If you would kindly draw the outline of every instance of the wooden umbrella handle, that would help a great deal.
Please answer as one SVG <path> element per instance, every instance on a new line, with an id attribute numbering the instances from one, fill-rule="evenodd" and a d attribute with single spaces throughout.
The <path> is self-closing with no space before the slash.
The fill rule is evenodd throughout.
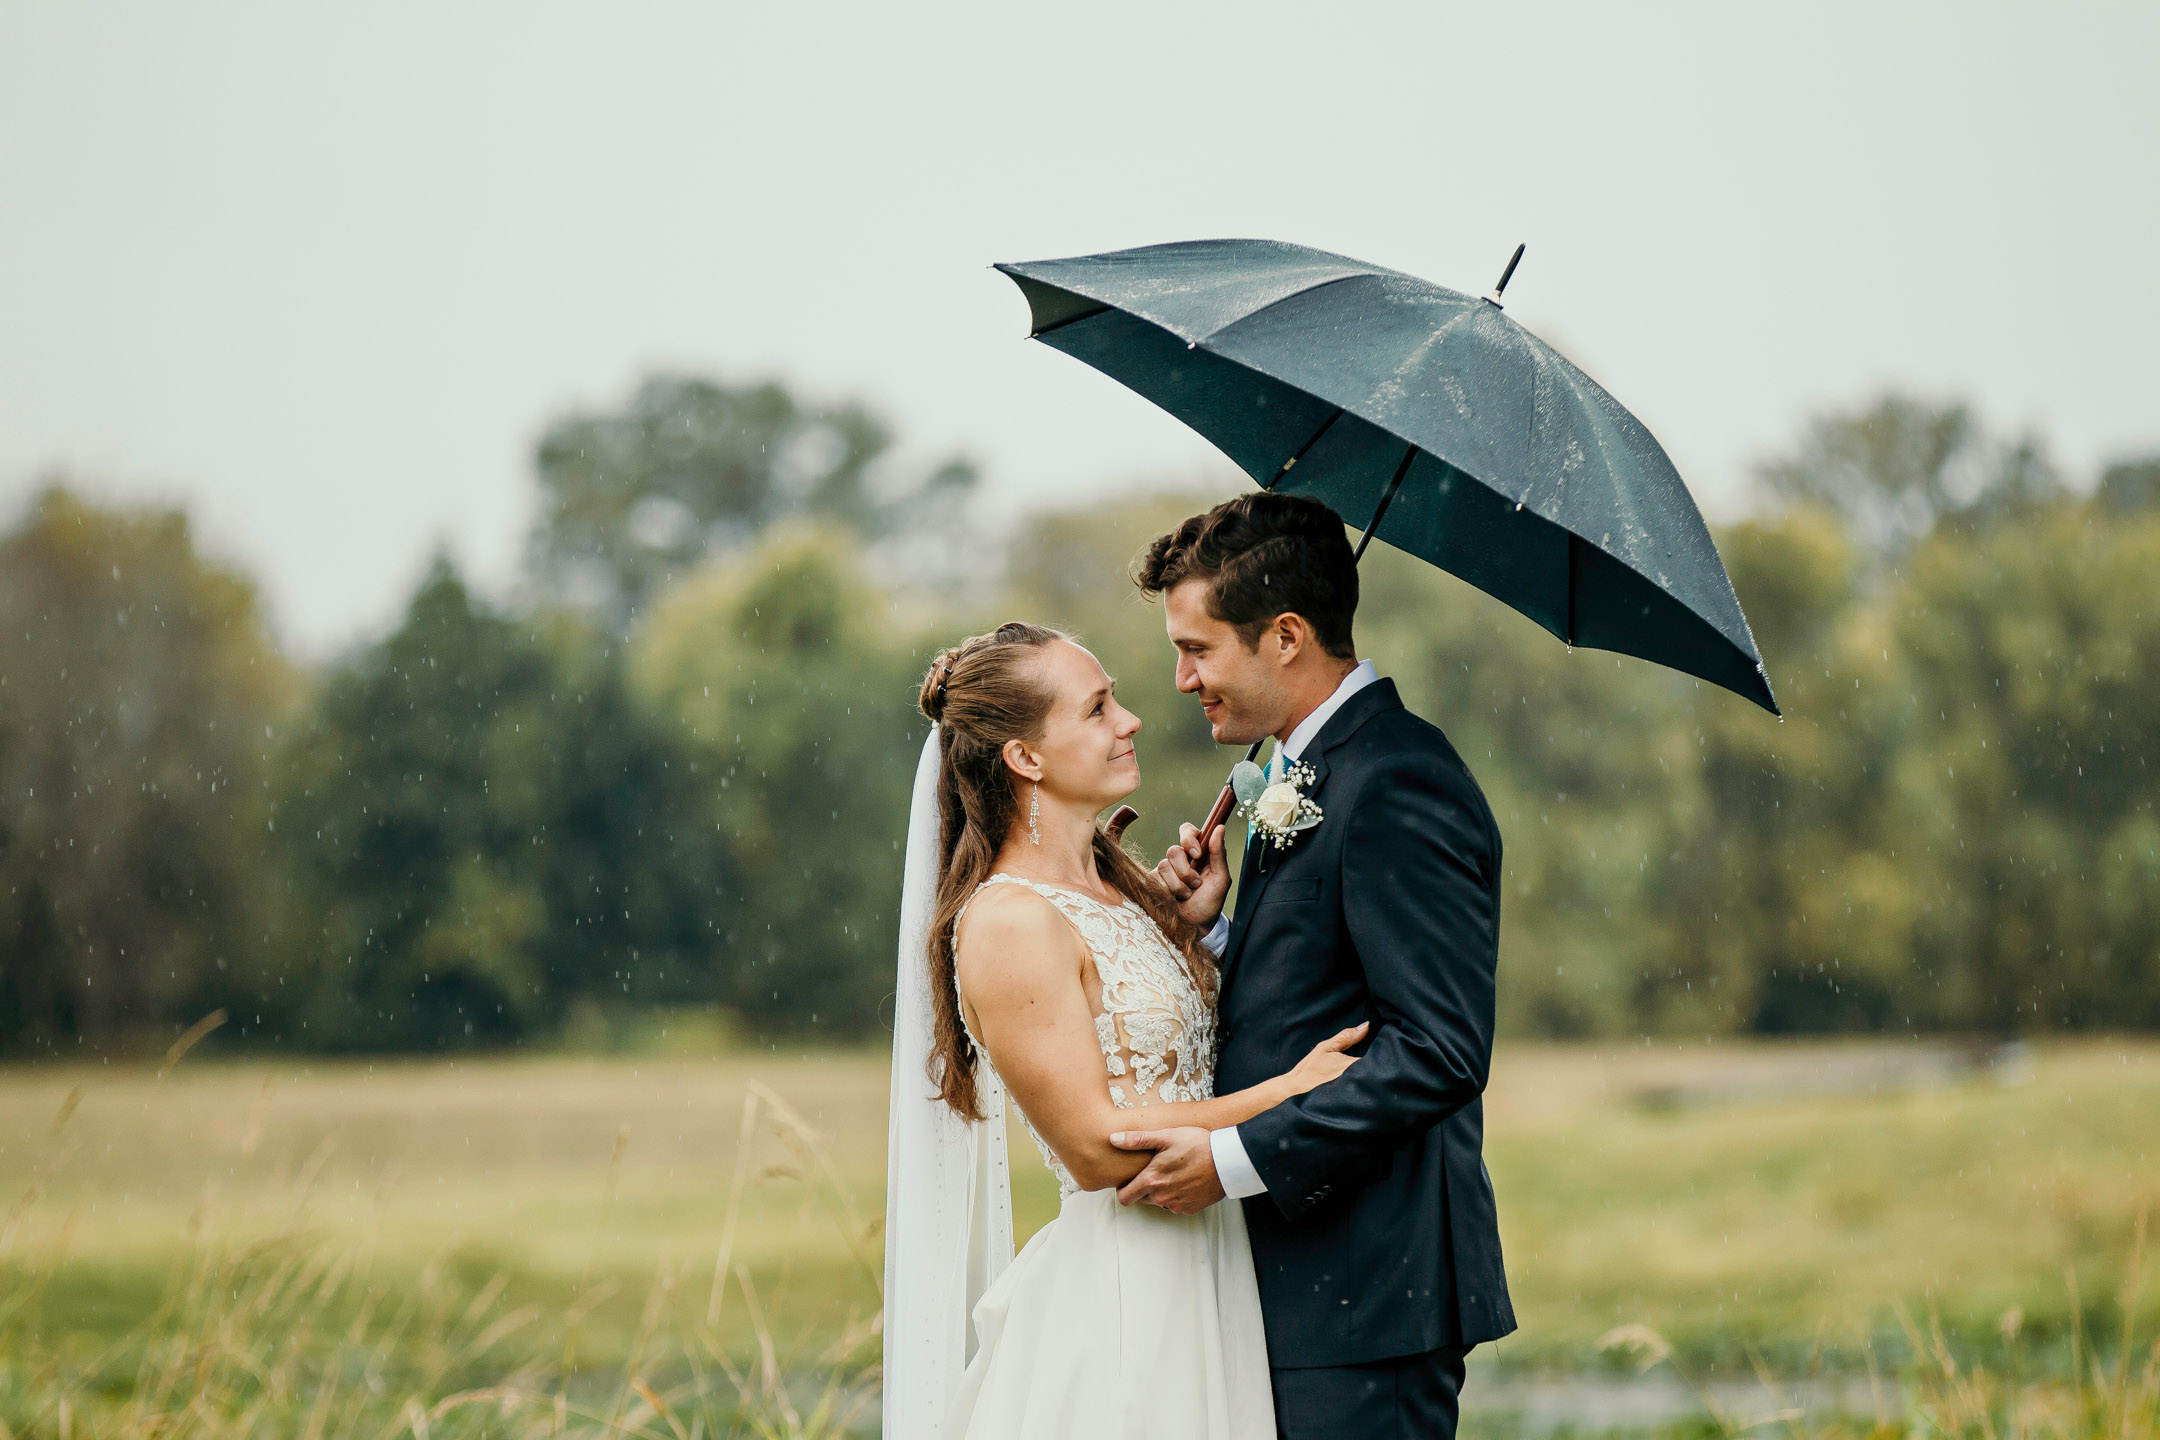
<path id="1" fill-rule="evenodd" d="M 1216 801 L 1200 831 L 1203 853 L 1211 841 L 1213 833 L 1225 823 L 1236 802 L 1233 788 L 1226 784 Z M 1129 805 L 1121 805 L 1106 820 L 1103 827 L 1104 834 L 1114 844 L 1119 843 L 1125 830 L 1139 818 L 1139 812 Z M 1204 852 L 1198 869 L 1206 869 L 1206 856 Z"/>
<path id="2" fill-rule="evenodd" d="M 1205 871 L 1208 861 L 1208 850 L 1212 843 L 1214 834 L 1224 825 L 1237 803 L 1234 785 L 1226 782 L 1199 829 L 1199 838 L 1203 854 L 1196 868 Z M 1130 805 L 1122 805 L 1105 821 L 1104 832 L 1113 843 L 1117 842 L 1126 828 L 1140 816 Z M 1254 742 L 1244 758 L 1250 763 L 1261 749 L 1261 742 Z"/>
<path id="3" fill-rule="evenodd" d="M 1139 812 L 1129 805 L 1120 805 L 1108 818 L 1104 825 L 1104 835 L 1114 844 L 1119 843 L 1126 828 L 1139 818 Z"/>
<path id="4" fill-rule="evenodd" d="M 1233 787 L 1226 783 L 1200 828 L 1199 836 L 1202 852 L 1197 868 L 1204 871 L 1209 863 L 1211 846 L 1215 832 L 1222 828 L 1237 802 Z"/>
<path id="5" fill-rule="evenodd" d="M 1214 835 L 1223 826 L 1238 803 L 1234 787 L 1235 767 L 1230 781 L 1226 782 L 1199 829 L 1198 836 L 1202 853 L 1196 868 L 1205 872 Z M 1255 761 L 1265 741 L 1264 737 L 1252 743 L 1244 758 L 1247 763 Z"/>

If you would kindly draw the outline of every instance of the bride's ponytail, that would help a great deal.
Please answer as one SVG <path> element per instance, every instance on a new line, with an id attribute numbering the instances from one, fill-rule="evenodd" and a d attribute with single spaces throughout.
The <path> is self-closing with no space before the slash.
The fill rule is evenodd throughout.
<path id="1" fill-rule="evenodd" d="M 940 753 L 937 788 L 940 813 L 937 900 L 927 945 L 935 1032 L 929 1077 L 951 1108 L 971 1121 L 983 1118 L 977 1093 L 975 1052 L 961 1019 L 953 940 L 960 911 L 991 870 L 1007 833 L 1018 814 L 1017 795 L 1001 755 L 1007 739 L 1039 739 L 1053 697 L 1039 679 L 1039 650 L 1069 636 L 1051 627 L 1012 622 L 939 653 L 924 676 L 919 699 L 924 714 L 939 725 Z"/>

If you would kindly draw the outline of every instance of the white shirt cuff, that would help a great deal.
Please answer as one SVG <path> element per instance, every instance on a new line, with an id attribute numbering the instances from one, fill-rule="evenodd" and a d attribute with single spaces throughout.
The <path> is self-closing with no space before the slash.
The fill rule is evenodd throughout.
<path id="1" fill-rule="evenodd" d="M 1228 1198 L 1239 1199 L 1266 1193 L 1266 1186 L 1251 1162 L 1235 1126 L 1210 1131 L 1210 1147 L 1218 1178 Z"/>
<path id="2" fill-rule="evenodd" d="M 1230 926 L 1227 918 L 1219 915 L 1209 930 L 1201 939 L 1201 943 L 1215 958 L 1220 959 L 1226 950 L 1229 936 Z"/>

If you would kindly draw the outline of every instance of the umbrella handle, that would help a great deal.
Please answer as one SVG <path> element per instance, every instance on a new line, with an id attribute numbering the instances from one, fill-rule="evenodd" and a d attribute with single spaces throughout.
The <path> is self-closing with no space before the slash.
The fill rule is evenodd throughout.
<path id="1" fill-rule="evenodd" d="M 1224 824 L 1237 803 L 1234 784 L 1227 781 L 1197 833 L 1202 852 L 1197 868 L 1204 871 L 1207 867 L 1213 836 Z M 1247 763 L 1255 760 L 1265 741 L 1264 737 L 1252 743 L 1245 756 Z"/>
<path id="2" fill-rule="evenodd" d="M 1139 818 L 1139 812 L 1129 805 L 1120 805 L 1106 820 L 1103 829 L 1105 835 L 1113 845 L 1120 843 L 1123 832 L 1135 821 Z"/>
<path id="3" fill-rule="evenodd" d="M 1209 859 L 1209 851 L 1215 833 L 1222 828 L 1236 803 L 1235 791 L 1232 786 L 1226 783 L 1198 831 L 1202 854 L 1198 868 L 1205 869 Z"/>
<path id="4" fill-rule="evenodd" d="M 1213 832 L 1221 828 L 1235 804 L 1234 788 L 1226 783 L 1199 832 L 1204 851 L 1212 839 Z M 1129 805 L 1121 805 L 1107 819 L 1103 828 L 1105 836 L 1114 844 L 1119 843 L 1123 833 L 1131 824 L 1139 819 L 1139 812 Z M 1205 869 L 1206 857 L 1204 852 L 1199 868 Z"/>

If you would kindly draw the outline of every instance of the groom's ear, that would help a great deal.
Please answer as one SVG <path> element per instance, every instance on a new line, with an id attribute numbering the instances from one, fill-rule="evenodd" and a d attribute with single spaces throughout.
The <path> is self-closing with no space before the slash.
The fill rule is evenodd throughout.
<path id="1" fill-rule="evenodd" d="M 1273 658 L 1278 665 L 1285 666 L 1294 663 L 1299 656 L 1315 643 L 1315 633 L 1309 622 L 1302 616 L 1294 612 L 1283 612 L 1274 618 L 1267 633 L 1267 640 L 1273 647 Z"/>

